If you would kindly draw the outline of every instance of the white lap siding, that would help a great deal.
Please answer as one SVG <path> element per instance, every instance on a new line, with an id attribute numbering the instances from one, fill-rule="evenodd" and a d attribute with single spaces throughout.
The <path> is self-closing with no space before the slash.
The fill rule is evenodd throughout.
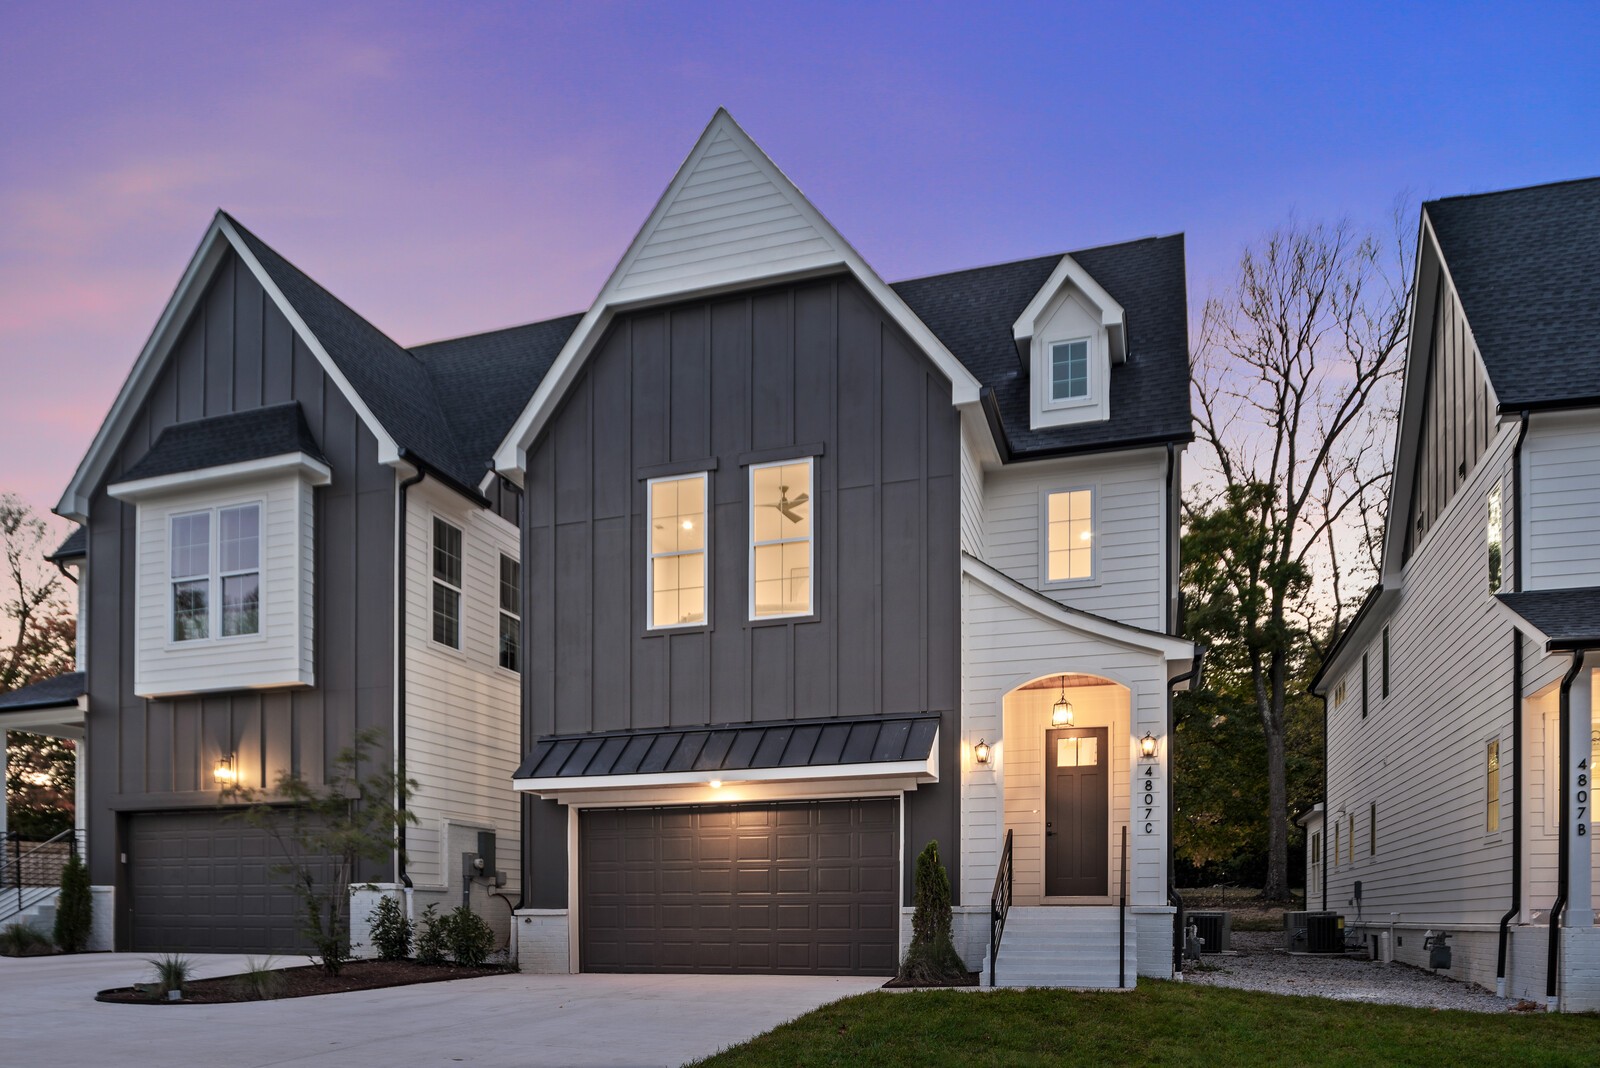
<path id="1" fill-rule="evenodd" d="M 1166 588 L 1165 452 L 1158 449 L 1017 464 L 986 473 L 984 483 L 985 561 L 1033 589 L 1041 589 L 1040 557 L 1044 528 L 1041 504 L 1044 492 L 1089 487 L 1094 489 L 1093 528 L 1096 547 L 1095 580 L 1089 584 L 1041 590 L 1064 604 L 1147 629 L 1164 630 L 1169 592 Z"/>
<path id="2" fill-rule="evenodd" d="M 979 447 L 974 431 L 964 421 L 962 426 L 960 465 L 960 533 L 962 551 L 982 559 L 986 558 L 986 542 L 984 522 L 984 501 L 985 473 L 981 465 Z"/>
<path id="3" fill-rule="evenodd" d="M 1527 493 L 1525 522 L 1528 530 L 1527 589 L 1559 589 L 1600 585 L 1600 415 L 1591 411 L 1534 416 L 1523 450 Z"/>
<path id="4" fill-rule="evenodd" d="M 496 831 L 497 867 L 508 874 L 508 891 L 514 891 L 519 879 L 520 822 L 518 800 L 510 779 L 518 761 L 520 686 L 519 676 L 498 666 L 500 554 L 518 558 L 517 532 L 511 524 L 426 481 L 409 490 L 407 505 L 406 771 L 418 784 L 409 806 L 419 820 L 408 832 L 408 873 L 419 888 L 461 889 L 459 857 L 441 856 L 446 822 Z M 435 515 L 463 531 L 461 649 L 452 649 L 432 641 L 432 534 Z"/>
<path id="5" fill-rule="evenodd" d="M 1486 494 L 1501 479 L 1509 514 L 1510 466 L 1514 428 L 1503 429 L 1408 563 L 1401 597 L 1388 619 L 1391 658 L 1389 698 L 1382 697 L 1382 620 L 1369 620 L 1362 642 L 1344 656 L 1344 703 L 1333 707 L 1340 676 L 1329 678 L 1327 837 L 1329 841 L 1328 907 L 1355 918 L 1354 882 L 1363 882 L 1362 918 L 1383 922 L 1394 912 L 1404 921 L 1493 924 L 1509 905 L 1511 896 L 1512 628 L 1506 616 L 1497 611 L 1487 585 Z M 1486 831 L 1486 751 L 1490 739 L 1500 740 L 1500 830 Z M 1362 718 L 1361 652 L 1369 654 L 1368 717 Z M 1369 825 L 1372 804 L 1377 804 L 1377 850 L 1372 854 Z M 1508 586 L 1514 544 L 1508 520 L 1505 554 Z M 1336 858 L 1331 847 L 1336 833 L 1340 849 Z M 1351 815 L 1355 834 L 1351 861 Z"/>

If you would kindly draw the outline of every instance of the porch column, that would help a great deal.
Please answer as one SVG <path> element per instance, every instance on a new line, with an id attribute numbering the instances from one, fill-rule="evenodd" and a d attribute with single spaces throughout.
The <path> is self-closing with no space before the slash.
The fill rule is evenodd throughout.
<path id="1" fill-rule="evenodd" d="M 8 778 L 9 757 L 8 738 L 8 732 L 0 728 L 0 838 L 4 837 L 9 828 L 6 792 L 4 785 Z"/>
<path id="2" fill-rule="evenodd" d="M 1568 901 L 1562 923 L 1564 927 L 1587 928 L 1593 926 L 1595 914 L 1592 893 L 1592 842 L 1596 827 L 1594 807 L 1595 793 L 1592 740 L 1596 663 L 1600 658 L 1592 652 L 1586 658 L 1583 668 L 1573 680 L 1570 693 L 1570 776 L 1572 827 L 1568 830 L 1570 855 Z"/>
<path id="3" fill-rule="evenodd" d="M 75 751 L 74 770 L 74 791 L 75 825 L 80 845 L 86 853 L 87 845 L 88 788 L 87 767 L 87 732 L 86 727 L 74 740 Z"/>

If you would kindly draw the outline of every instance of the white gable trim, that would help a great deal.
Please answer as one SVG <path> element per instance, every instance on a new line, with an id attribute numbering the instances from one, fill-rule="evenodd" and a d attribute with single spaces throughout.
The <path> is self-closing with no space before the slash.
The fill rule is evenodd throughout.
<path id="1" fill-rule="evenodd" d="M 133 502 L 162 494 L 266 478 L 281 474 L 295 473 L 314 486 L 328 485 L 331 480 L 331 471 L 325 464 L 299 451 L 274 456 L 117 483 L 107 487 L 107 494 L 116 499 Z"/>
<path id="2" fill-rule="evenodd" d="M 520 484 L 527 450 L 552 414 L 617 310 L 733 289 L 758 281 L 790 280 L 845 270 L 855 277 L 951 381 L 953 405 L 976 404 L 981 385 L 723 109 L 718 110 L 590 307 L 495 454 L 495 468 Z M 759 236 L 749 248 L 733 247 L 698 275 L 672 277 L 640 267 L 641 254 L 647 250 L 672 249 L 665 239 L 657 243 L 662 222 L 673 209 L 713 147 L 730 143 L 743 161 L 753 165 L 754 173 L 726 180 L 732 182 L 766 183 L 772 204 L 760 210 L 758 225 L 770 225 L 792 242 L 793 252 L 772 261 L 762 256 Z"/>
<path id="3" fill-rule="evenodd" d="M 1031 339 L 1057 294 L 1069 282 L 1083 293 L 1100 312 L 1101 324 L 1109 333 L 1111 362 L 1120 363 L 1126 361 L 1125 324 L 1125 310 L 1071 255 L 1063 254 L 1055 269 L 1014 323 L 1013 334 L 1020 354 L 1027 360 Z"/>
<path id="4" fill-rule="evenodd" d="M 1129 626 L 1091 613 L 1069 608 L 1042 594 L 1021 585 L 987 564 L 963 552 L 961 563 L 963 575 L 978 582 L 995 595 L 1040 618 L 1095 638 L 1163 656 L 1171 664 L 1191 664 L 1196 650 L 1189 640 Z"/>
<path id="5" fill-rule="evenodd" d="M 55 509 L 58 514 L 81 523 L 87 522 L 91 494 L 144 402 L 227 252 L 231 249 L 251 272 L 377 439 L 382 463 L 398 460 L 398 447 L 323 348 L 321 344 L 261 266 L 225 215 L 219 211 L 212 221 L 156 325 Z"/>

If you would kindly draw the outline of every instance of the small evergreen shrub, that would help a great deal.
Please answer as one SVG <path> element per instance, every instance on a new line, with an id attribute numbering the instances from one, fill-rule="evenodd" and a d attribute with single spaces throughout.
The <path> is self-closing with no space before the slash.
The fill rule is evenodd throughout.
<path id="1" fill-rule="evenodd" d="M 425 909 L 418 926 L 415 947 L 415 958 L 420 964 L 435 965 L 444 963 L 446 955 L 446 931 L 448 924 L 448 917 L 440 917 L 437 912 L 437 904 L 431 904 Z"/>
<path id="2" fill-rule="evenodd" d="M 80 856 L 74 851 L 63 870 L 54 927 L 54 941 L 63 953 L 80 953 L 87 945 L 92 927 L 92 896 L 87 868 Z"/>
<path id="3" fill-rule="evenodd" d="M 495 936 L 488 923 L 465 905 L 458 907 L 446 917 L 447 925 L 445 940 L 449 953 L 456 963 L 468 967 L 481 967 L 495 947 Z"/>
<path id="4" fill-rule="evenodd" d="M 380 898 L 368 918 L 371 939 L 380 959 L 385 961 L 404 960 L 410 956 L 414 925 L 406 915 L 402 904 L 397 898 L 385 896 Z"/>
<path id="5" fill-rule="evenodd" d="M 917 985 L 940 986 L 963 984 L 969 981 L 970 974 L 951 941 L 952 915 L 950 881 L 940 859 L 936 841 L 930 841 L 917 858 L 914 875 L 912 938 L 898 976 L 900 982 Z"/>

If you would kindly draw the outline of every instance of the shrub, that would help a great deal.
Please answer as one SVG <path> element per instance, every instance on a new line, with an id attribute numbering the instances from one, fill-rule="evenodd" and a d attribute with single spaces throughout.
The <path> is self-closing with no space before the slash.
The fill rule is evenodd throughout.
<path id="1" fill-rule="evenodd" d="M 160 957 L 147 959 L 146 963 L 151 965 L 154 972 L 158 995 L 164 995 L 171 991 L 177 991 L 181 993 L 185 985 L 193 975 L 194 965 L 189 959 L 177 954 L 167 954 Z"/>
<path id="2" fill-rule="evenodd" d="M 930 841 L 917 858 L 914 876 L 912 938 L 898 977 L 901 981 L 918 985 L 948 985 L 968 982 L 969 972 L 951 942 L 952 910 L 949 878 L 940 860 L 936 841 Z"/>
<path id="3" fill-rule="evenodd" d="M 49 937 L 24 923 L 13 923 L 0 930 L 0 955 L 16 957 L 47 955 L 53 951 L 53 945 Z"/>
<path id="4" fill-rule="evenodd" d="M 456 908 L 446 918 L 447 925 L 445 937 L 446 946 L 456 963 L 468 967 L 481 967 L 495 947 L 495 936 L 489 924 L 464 904 Z"/>
<path id="5" fill-rule="evenodd" d="M 57 902 L 53 939 L 62 952 L 71 953 L 81 952 L 87 945 L 92 927 L 92 896 L 87 868 L 80 856 L 74 850 L 63 870 L 60 893 Z"/>
<path id="6" fill-rule="evenodd" d="M 375 907 L 368 916 L 371 939 L 380 959 L 386 961 L 403 960 L 410 956 L 414 925 L 406 915 L 400 901 L 395 898 L 386 896 L 379 899 Z"/>
<path id="7" fill-rule="evenodd" d="M 246 970 L 238 976 L 236 986 L 241 995 L 261 1000 L 269 1000 L 277 997 L 284 988 L 286 981 L 282 973 L 274 969 L 271 956 L 258 963 L 255 958 L 249 957 L 246 963 Z"/>
<path id="8" fill-rule="evenodd" d="M 416 960 L 420 963 L 430 965 L 442 964 L 445 960 L 446 950 L 446 929 L 448 925 L 448 917 L 438 917 L 436 904 L 430 904 L 424 911 L 418 926 L 415 949 Z"/>

